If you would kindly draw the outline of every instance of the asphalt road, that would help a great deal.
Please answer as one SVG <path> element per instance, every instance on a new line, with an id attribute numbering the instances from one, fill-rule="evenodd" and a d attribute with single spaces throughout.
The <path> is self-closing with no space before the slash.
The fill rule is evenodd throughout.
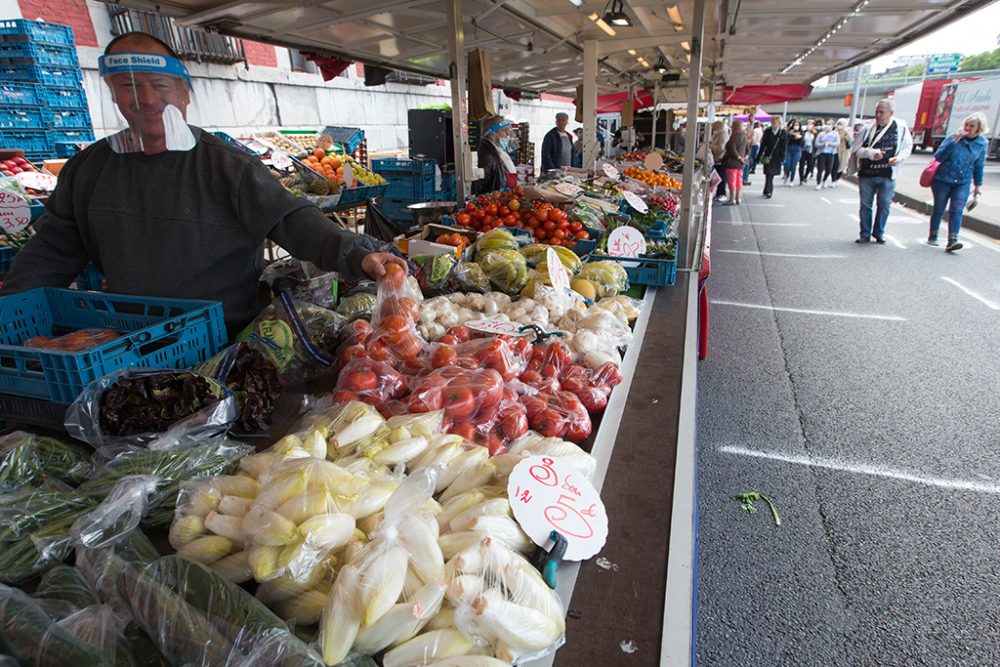
<path id="1" fill-rule="evenodd" d="M 759 174 L 743 206 L 716 207 L 713 227 L 709 358 L 701 363 L 699 379 L 699 497 L 697 657 L 699 667 L 1000 666 L 1000 242 L 973 233 L 962 233 L 967 248 L 954 255 L 925 245 L 927 219 L 899 207 L 889 219 L 887 245 L 857 245 L 857 189 L 848 185 L 826 190 L 776 187 L 773 200 L 763 200 Z M 764 503 L 757 514 L 746 514 L 730 496 L 753 490 L 770 496 L 783 522 L 776 528 Z"/>

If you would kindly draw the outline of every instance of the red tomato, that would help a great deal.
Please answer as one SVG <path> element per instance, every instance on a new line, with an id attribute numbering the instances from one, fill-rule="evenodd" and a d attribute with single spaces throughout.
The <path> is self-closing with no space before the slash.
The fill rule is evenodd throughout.
<path id="1" fill-rule="evenodd" d="M 511 212 L 510 208 L 504 205 L 503 205 L 501 206 L 500 206 L 498 211 L 498 215 L 504 217 L 508 216 Z"/>
<path id="2" fill-rule="evenodd" d="M 570 223 L 570 230 L 575 233 L 580 232 L 582 229 L 582 225 L 579 221 L 575 221 Z"/>
<path id="3" fill-rule="evenodd" d="M 562 437 L 566 433 L 568 424 L 565 418 L 557 411 L 551 408 L 547 408 L 537 413 L 534 419 L 529 418 L 531 424 L 539 433 L 545 437 Z"/>
<path id="4" fill-rule="evenodd" d="M 530 385 L 534 385 L 542 380 L 542 376 L 538 371 L 534 370 L 526 370 L 522 372 L 519 378 L 521 382 Z"/>
<path id="5" fill-rule="evenodd" d="M 339 380 L 347 390 L 356 392 L 369 391 L 375 389 L 378 384 L 378 378 L 374 372 L 369 368 L 365 367 L 361 367 L 353 369 L 342 376 Z"/>
<path id="6" fill-rule="evenodd" d="M 467 203 L 465 207 L 465 211 L 469 213 L 474 213 L 477 209 L 474 203 L 470 202 L 468 203 Z"/>
<path id="7" fill-rule="evenodd" d="M 468 389 L 464 387 L 449 387 L 443 393 L 442 398 L 446 416 L 456 421 L 462 421 L 467 419 L 473 414 L 476 409 L 476 404 L 472 392 Z"/>
<path id="8" fill-rule="evenodd" d="M 353 344 L 344 348 L 339 358 L 339 364 L 341 368 L 345 366 L 354 359 L 366 357 L 368 355 L 363 344 Z"/>
<path id="9" fill-rule="evenodd" d="M 522 400 L 529 421 L 533 424 L 539 415 L 546 410 L 548 404 L 544 395 L 539 394 L 531 396 L 525 395 Z"/>
<path id="10" fill-rule="evenodd" d="M 582 230 L 584 231 L 578 232 L 574 237 L 578 240 L 589 240 L 590 238 L 589 232 L 586 231 L 586 230 Z"/>
<path id="11" fill-rule="evenodd" d="M 502 439 L 494 435 L 488 435 L 481 445 L 487 448 L 491 457 L 500 455 L 506 453 L 507 447 Z"/>
<path id="12" fill-rule="evenodd" d="M 469 213 L 460 213 L 457 218 L 457 223 L 461 226 L 468 227 L 472 220 L 471 214 L 470 216 Z M 465 209 L 468 210 L 468 205 Z"/>
<path id="13" fill-rule="evenodd" d="M 393 352 L 402 360 L 407 360 L 416 358 L 421 353 L 421 345 L 419 340 L 413 335 L 408 333 L 391 346 Z"/>
<path id="14" fill-rule="evenodd" d="M 605 363 L 596 370 L 593 376 L 593 382 L 607 385 L 612 388 L 616 386 L 622 382 L 623 378 L 621 371 L 615 363 L 609 361 Z"/>
<path id="15" fill-rule="evenodd" d="M 418 303 L 413 299 L 409 297 L 403 297 L 398 300 L 398 307 L 400 311 L 412 321 L 419 319 L 420 309 Z"/>
<path id="16" fill-rule="evenodd" d="M 451 334 L 445 334 L 438 338 L 436 342 L 449 345 L 455 345 L 461 342 L 457 337 Z"/>
<path id="17" fill-rule="evenodd" d="M 571 420 L 567 427 L 565 437 L 572 442 L 579 443 L 583 442 L 590 434 L 592 430 L 592 423 L 589 418 L 584 420 L 579 419 Z"/>
<path id="18" fill-rule="evenodd" d="M 556 229 L 551 234 L 552 238 L 558 241 L 562 241 L 565 237 L 565 231 L 562 229 Z"/>
<path id="19" fill-rule="evenodd" d="M 454 326 L 448 329 L 446 333 L 447 335 L 451 335 L 458 339 L 458 341 L 463 343 L 469 341 L 471 338 L 471 331 L 468 327 L 459 325 L 460 326 Z"/>
<path id="20" fill-rule="evenodd" d="M 560 381 L 562 389 L 575 393 L 579 392 L 586 388 L 586 382 L 584 379 L 574 375 L 566 377 L 564 376 Z"/>
<path id="21" fill-rule="evenodd" d="M 499 413 L 499 402 L 486 403 L 484 400 L 478 407 L 472 420 L 474 424 L 483 425 L 490 425 L 495 421 Z"/>
<path id="22" fill-rule="evenodd" d="M 489 216 L 498 216 L 499 208 L 497 204 L 493 203 L 488 206 L 486 210 Z"/>
<path id="23" fill-rule="evenodd" d="M 548 209 L 541 208 L 536 211 L 535 215 L 540 222 L 545 223 L 549 217 L 549 213 Z"/>
<path id="24" fill-rule="evenodd" d="M 608 395 L 596 387 L 586 387 L 576 392 L 577 395 L 586 409 L 591 414 L 598 414 L 604 410 L 608 401 Z"/>
<path id="25" fill-rule="evenodd" d="M 467 440 L 475 442 L 477 434 L 474 424 L 469 423 L 460 423 L 452 426 L 450 433 L 461 436 Z"/>
<path id="26" fill-rule="evenodd" d="M 435 368 L 439 368 L 457 363 L 458 354 L 454 348 L 444 346 L 440 346 L 431 354 L 431 365 Z"/>
<path id="27" fill-rule="evenodd" d="M 353 392 L 345 390 L 339 390 L 334 392 L 331 398 L 333 404 L 336 404 L 359 400 L 358 395 Z"/>
<path id="28" fill-rule="evenodd" d="M 546 220 L 543 226 L 546 231 L 552 231 L 556 229 L 556 223 L 549 219 L 550 220 Z"/>
<path id="29" fill-rule="evenodd" d="M 512 410 L 501 415 L 500 421 L 495 425 L 495 432 L 502 438 L 511 441 L 523 435 L 529 429 L 527 414 L 522 410 Z"/>
<path id="30" fill-rule="evenodd" d="M 403 286 L 406 276 L 406 271 L 400 266 L 396 264 L 388 264 L 385 268 L 385 273 L 381 280 L 385 281 L 393 290 L 400 290 Z"/>
<path id="31" fill-rule="evenodd" d="M 415 413 L 425 413 L 440 409 L 442 404 L 442 395 L 439 389 L 433 388 L 431 389 L 423 390 L 418 393 L 413 393 L 406 397 L 405 402 L 410 412 Z"/>
<path id="32" fill-rule="evenodd" d="M 389 358 L 389 349 L 388 344 L 384 339 L 379 339 L 368 345 L 367 350 L 368 356 L 372 359 L 378 361 L 383 361 Z"/>
<path id="33" fill-rule="evenodd" d="M 393 314 L 383 318 L 379 325 L 382 338 L 389 343 L 397 343 L 406 336 L 408 335 L 411 324 L 407 317 L 401 314 Z"/>

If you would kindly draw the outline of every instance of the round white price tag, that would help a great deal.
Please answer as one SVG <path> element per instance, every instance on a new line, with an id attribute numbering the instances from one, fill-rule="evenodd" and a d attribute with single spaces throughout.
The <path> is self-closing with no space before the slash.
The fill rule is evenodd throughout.
<path id="1" fill-rule="evenodd" d="M 556 530 L 566 538 L 568 546 L 563 560 L 578 561 L 588 559 L 599 552 L 607 539 L 608 523 L 606 511 L 599 494 L 587 478 L 573 466 L 560 459 L 543 456 L 533 456 L 525 459 L 516 466 L 509 477 L 507 492 L 515 519 L 535 544 L 542 546 L 548 541 L 551 531 Z"/>
<path id="2" fill-rule="evenodd" d="M 609 163 L 602 164 L 602 169 L 609 179 L 616 181 L 620 179 L 620 174 L 616 167 L 615 167 Z"/>
<path id="3" fill-rule="evenodd" d="M 11 233 L 16 233 L 25 229 L 30 222 L 30 204 L 26 198 L 16 193 L 0 191 L 0 232 Z"/>
<path id="4" fill-rule="evenodd" d="M 656 152 L 651 152 L 646 157 L 643 163 L 644 168 L 651 171 L 657 171 L 663 166 L 664 162 L 663 156 Z"/>
<path id="5" fill-rule="evenodd" d="M 464 325 L 471 329 L 484 333 L 500 335 L 527 336 L 532 334 L 531 330 L 520 332 L 522 324 L 515 322 L 488 319 L 467 321 Z"/>
<path id="6" fill-rule="evenodd" d="M 580 192 L 580 188 L 577 184 L 573 183 L 566 182 L 562 182 L 555 185 L 555 189 L 562 194 L 569 196 L 574 196 Z"/>
<path id="7" fill-rule="evenodd" d="M 548 273 L 552 287 L 562 292 L 570 288 L 570 280 L 565 267 L 559 258 L 559 256 L 554 249 L 550 247 L 546 252 L 546 261 Z"/>
<path id="8" fill-rule="evenodd" d="M 276 150 L 272 152 L 270 159 L 273 166 L 279 169 L 287 169 L 293 165 L 292 161 L 288 155 L 282 151 Z"/>
<path id="9" fill-rule="evenodd" d="M 24 188 L 28 188 L 45 192 L 50 192 L 55 189 L 57 182 L 57 178 L 50 174 L 38 172 L 23 172 L 16 175 L 15 177 Z"/>
<path id="10" fill-rule="evenodd" d="M 635 258 L 646 252 L 646 241 L 641 232 L 633 227 L 624 226 L 613 229 L 608 236 L 608 254 L 612 256 L 619 257 Z"/>
<path id="11" fill-rule="evenodd" d="M 627 203 L 634 209 L 640 213 L 648 213 L 648 206 L 642 198 L 632 192 L 625 190 L 623 192 L 623 196 Z"/>

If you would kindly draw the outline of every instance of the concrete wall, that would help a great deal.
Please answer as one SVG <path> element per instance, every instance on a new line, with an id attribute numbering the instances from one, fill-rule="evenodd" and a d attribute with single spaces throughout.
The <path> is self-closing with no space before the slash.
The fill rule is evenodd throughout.
<path id="1" fill-rule="evenodd" d="M 450 104 L 450 87 L 444 82 L 427 86 L 392 84 L 366 88 L 360 68 L 350 67 L 340 76 L 326 83 L 319 74 L 291 71 L 289 50 L 247 42 L 249 66 L 187 63 L 193 81 L 194 101 L 188 112 L 189 122 L 207 129 L 225 131 L 236 134 L 273 129 L 318 129 L 330 125 L 358 127 L 365 131 L 370 152 L 404 151 L 408 148 L 407 109 L 431 105 Z M 98 76 L 97 63 L 103 47 L 111 38 L 111 24 L 106 5 L 94 0 L 85 1 L 89 16 L 81 15 L 84 0 L 20 0 L 20 15 L 61 23 L 59 16 L 71 16 L 75 33 L 97 36 L 78 45 L 95 133 L 100 137 L 124 127 L 105 87 Z M 502 108 L 497 110 L 514 122 L 530 122 L 531 140 L 536 142 L 536 163 L 540 161 L 540 148 L 543 135 L 553 126 L 555 113 L 566 110 L 573 117 L 573 105 L 564 101 L 542 100 L 519 103 L 502 96 Z M 0 17 L 18 17 L 16 0 L 0 0 Z"/>

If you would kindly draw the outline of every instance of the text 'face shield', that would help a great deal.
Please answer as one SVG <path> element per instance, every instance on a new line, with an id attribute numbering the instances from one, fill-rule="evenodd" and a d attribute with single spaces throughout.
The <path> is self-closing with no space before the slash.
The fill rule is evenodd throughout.
<path id="1" fill-rule="evenodd" d="M 165 151 L 186 151 L 194 148 L 196 140 L 185 119 L 186 110 L 191 101 L 191 84 L 186 68 L 176 59 L 166 55 L 151 53 L 124 52 L 104 55 L 100 59 L 100 71 L 120 115 L 129 127 L 107 138 L 114 151 L 119 153 L 138 152 L 155 153 Z"/>

